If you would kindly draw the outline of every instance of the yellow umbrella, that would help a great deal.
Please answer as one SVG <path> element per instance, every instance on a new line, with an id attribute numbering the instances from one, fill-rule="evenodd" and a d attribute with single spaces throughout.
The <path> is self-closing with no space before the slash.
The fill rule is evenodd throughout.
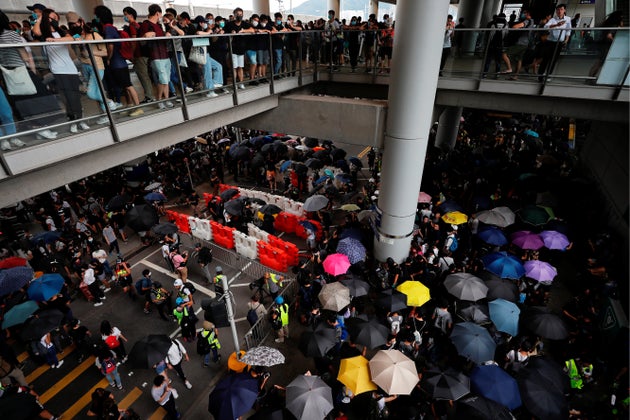
<path id="1" fill-rule="evenodd" d="M 430 291 L 425 285 L 418 281 L 407 280 L 395 289 L 407 296 L 407 306 L 422 306 L 431 299 Z"/>
<path id="2" fill-rule="evenodd" d="M 459 225 L 467 222 L 468 220 L 468 216 L 458 211 L 452 211 L 454 212 L 449 212 L 443 215 L 442 218 L 446 223 L 454 225 Z"/>
<path id="3" fill-rule="evenodd" d="M 370 373 L 368 367 L 368 360 L 362 356 L 356 356 L 349 358 L 341 359 L 339 373 L 337 379 L 342 383 L 356 395 L 369 391 L 376 390 L 377 388 L 376 384 L 370 379 Z"/>

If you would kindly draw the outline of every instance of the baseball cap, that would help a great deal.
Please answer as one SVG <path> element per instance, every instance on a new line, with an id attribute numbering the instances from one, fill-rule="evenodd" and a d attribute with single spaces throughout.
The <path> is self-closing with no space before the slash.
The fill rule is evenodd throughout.
<path id="1" fill-rule="evenodd" d="M 71 11 L 70 11 L 65 14 L 66 20 L 68 24 L 77 22 L 81 19 L 77 12 Z"/>
<path id="2" fill-rule="evenodd" d="M 35 4 L 31 6 L 27 6 L 27 9 L 32 11 L 36 10 L 40 10 L 42 11 L 46 9 L 47 7 L 42 4 L 38 3 Z"/>
<path id="3" fill-rule="evenodd" d="M 183 281 L 180 279 L 176 279 L 174 283 L 174 287 L 178 287 L 183 286 Z"/>
<path id="4" fill-rule="evenodd" d="M 222 272 L 222 268 L 221 266 L 217 266 L 215 269 L 215 272 L 219 273 Z"/>
<path id="5" fill-rule="evenodd" d="M 203 16 L 199 15 L 198 16 L 197 15 L 193 21 L 193 22 L 198 24 L 206 22 L 207 24 L 207 21 Z"/>

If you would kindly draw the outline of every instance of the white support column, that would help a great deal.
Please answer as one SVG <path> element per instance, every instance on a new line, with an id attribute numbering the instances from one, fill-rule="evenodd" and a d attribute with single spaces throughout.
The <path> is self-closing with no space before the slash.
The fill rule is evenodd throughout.
<path id="1" fill-rule="evenodd" d="M 253 13 L 260 14 L 266 14 L 268 17 L 270 14 L 270 0 L 254 0 L 252 1 Z"/>
<path id="2" fill-rule="evenodd" d="M 328 10 L 334 10 L 335 12 L 335 17 L 341 20 L 340 11 L 341 13 L 340 4 L 340 0 L 327 0 L 327 9 L 326 14 Z"/>
<path id="3" fill-rule="evenodd" d="M 374 245 L 374 253 L 377 260 L 383 261 L 390 257 L 401 263 L 408 255 L 411 242 L 417 202 L 417 196 L 420 188 L 437 85 L 443 38 L 445 20 L 448 13 L 449 0 L 399 0 L 397 4 L 396 35 L 394 39 L 394 63 L 391 75 L 388 100 L 389 106 L 386 126 L 382 172 Z"/>
<path id="4" fill-rule="evenodd" d="M 370 0 L 369 3 L 369 11 L 368 15 L 370 14 L 374 14 L 377 18 L 378 20 L 378 11 L 379 1 L 377 0 Z"/>
<path id="5" fill-rule="evenodd" d="M 461 120 L 463 108 L 461 107 L 456 107 L 448 106 L 442 113 L 439 118 L 438 128 L 435 142 L 435 146 L 443 150 L 452 150 L 455 146 Z"/>
<path id="6" fill-rule="evenodd" d="M 458 19 L 462 17 L 465 19 L 464 23 L 467 28 L 479 28 L 481 26 L 481 20 L 484 0 L 461 0 L 458 7 Z M 461 53 L 467 55 L 474 53 L 477 39 L 479 35 L 477 32 L 467 31 L 463 34 Z M 496 0 L 485 0 L 485 3 L 491 3 Z"/>

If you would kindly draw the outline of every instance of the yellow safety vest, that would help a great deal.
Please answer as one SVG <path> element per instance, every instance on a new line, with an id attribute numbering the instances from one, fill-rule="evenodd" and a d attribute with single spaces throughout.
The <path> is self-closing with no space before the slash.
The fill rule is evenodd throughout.
<path id="1" fill-rule="evenodd" d="M 289 321 L 289 317 L 288 304 L 285 303 L 279 307 L 280 317 L 282 322 L 282 326 L 284 326 L 288 325 Z"/>
<path id="2" fill-rule="evenodd" d="M 279 285 L 279 287 L 282 287 L 282 282 L 275 273 L 270 273 L 270 278 L 272 281 L 274 283 Z"/>
<path id="3" fill-rule="evenodd" d="M 216 336 L 215 335 L 214 331 L 211 331 L 203 329 L 201 333 L 201 336 L 207 339 L 210 345 L 216 347 L 216 349 L 220 349 L 221 347 L 220 343 Z"/>
<path id="4" fill-rule="evenodd" d="M 583 379 L 582 379 L 574 359 L 571 359 L 567 361 L 566 360 L 565 364 L 568 370 L 568 374 L 570 378 L 571 388 L 582 389 L 583 385 Z"/>

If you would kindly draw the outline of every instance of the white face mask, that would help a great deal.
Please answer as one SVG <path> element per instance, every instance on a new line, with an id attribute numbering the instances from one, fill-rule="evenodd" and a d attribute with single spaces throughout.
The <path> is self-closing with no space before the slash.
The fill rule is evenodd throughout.
<path id="1" fill-rule="evenodd" d="M 259 23 L 258 21 L 252 21 L 252 23 L 251 23 L 253 27 L 257 27 Z"/>
<path id="2" fill-rule="evenodd" d="M 205 30 L 206 28 L 207 30 L 208 25 L 206 23 L 202 23 L 201 26 L 201 28 Z"/>
<path id="3" fill-rule="evenodd" d="M 213 25 L 214 24 L 214 20 L 210 19 L 208 22 L 208 25 Z"/>

